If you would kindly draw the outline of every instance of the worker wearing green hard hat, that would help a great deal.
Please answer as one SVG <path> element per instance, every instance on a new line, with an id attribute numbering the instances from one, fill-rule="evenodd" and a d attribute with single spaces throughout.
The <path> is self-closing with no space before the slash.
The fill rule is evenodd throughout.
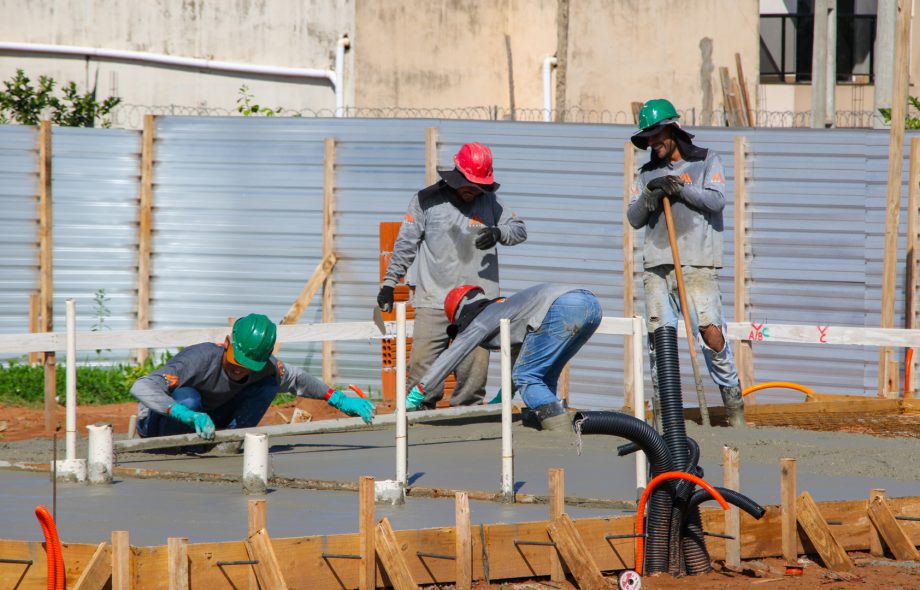
<path id="1" fill-rule="evenodd" d="M 137 431 L 142 438 L 195 432 L 204 439 L 212 439 L 216 429 L 233 429 L 257 426 L 279 391 L 285 391 L 299 396 L 326 400 L 329 404 L 350 416 L 360 416 L 367 424 L 373 420 L 374 404 L 369 400 L 350 396 L 329 386 L 298 367 L 286 365 L 273 356 L 277 333 L 276 325 L 264 314 L 250 314 L 235 321 L 230 334 L 222 344 L 202 343 L 185 348 L 162 367 L 137 380 L 131 388 L 131 393 L 139 402 Z M 238 450 L 239 444 L 225 443 L 227 450 Z"/>

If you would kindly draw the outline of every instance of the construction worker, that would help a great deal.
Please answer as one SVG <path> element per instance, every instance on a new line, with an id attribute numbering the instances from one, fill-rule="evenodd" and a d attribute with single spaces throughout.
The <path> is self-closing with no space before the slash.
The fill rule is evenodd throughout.
<path id="1" fill-rule="evenodd" d="M 349 396 L 330 387 L 298 367 L 286 365 L 272 355 L 276 339 L 276 326 L 267 316 L 259 314 L 251 314 L 237 320 L 223 344 L 201 343 L 186 348 L 173 357 L 161 368 L 137 380 L 129 391 L 139 402 L 137 431 L 142 438 L 195 432 L 203 439 L 212 440 L 216 429 L 233 429 L 257 426 L 279 390 L 300 396 L 326 400 L 332 406 L 351 416 L 360 416 L 367 424 L 372 422 L 375 407 L 371 401 Z"/>
<path id="2" fill-rule="evenodd" d="M 650 161 L 642 166 L 633 184 L 628 216 L 629 223 L 636 229 L 645 227 L 643 276 L 653 378 L 655 374 L 655 359 L 650 333 L 662 326 L 677 326 L 681 313 L 677 286 L 662 203 L 663 194 L 669 197 L 691 320 L 695 325 L 710 375 L 719 387 L 730 425 L 744 425 L 744 408 L 739 380 L 731 348 L 725 340 L 726 327 L 722 310 L 717 271 L 722 267 L 722 241 L 725 180 L 722 162 L 717 153 L 692 144 L 692 135 L 680 127 L 678 114 L 672 103 L 664 99 L 653 99 L 643 104 L 638 117 L 639 129 L 630 139 L 640 150 L 651 149 Z"/>
<path id="3" fill-rule="evenodd" d="M 427 396 L 428 388 L 436 386 L 477 346 L 495 350 L 500 349 L 500 319 L 510 319 L 511 346 L 517 353 L 512 372 L 513 386 L 544 430 L 571 430 L 572 419 L 556 396 L 558 379 L 566 364 L 595 332 L 602 318 L 601 306 L 592 292 L 575 287 L 543 283 L 528 288 L 506 298 L 489 298 L 480 286 L 464 285 L 451 290 L 445 298 L 444 309 L 453 343 L 428 370 L 407 396 L 407 409 L 416 409 Z"/>
<path id="4" fill-rule="evenodd" d="M 380 310 L 391 311 L 394 300 L 394 288 L 413 263 L 416 281 L 412 304 L 415 310 L 413 339 L 408 379 L 409 388 L 418 383 L 431 365 L 448 347 L 447 322 L 443 314 L 443 302 L 448 291 L 467 282 L 481 285 L 487 297 L 493 298 L 499 296 L 498 244 L 509 246 L 525 241 L 527 234 L 525 225 L 496 195 L 499 185 L 494 179 L 491 150 L 478 142 L 462 145 L 454 158 L 455 167 L 449 171 L 439 171 L 441 181 L 418 192 L 412 199 L 400 230 L 377 300 Z M 457 384 L 450 401 L 453 406 L 479 403 L 484 399 L 489 357 L 488 350 L 478 349 L 458 363 L 456 373 Z M 421 406 L 432 409 L 443 396 L 443 383 L 431 384 Z"/>

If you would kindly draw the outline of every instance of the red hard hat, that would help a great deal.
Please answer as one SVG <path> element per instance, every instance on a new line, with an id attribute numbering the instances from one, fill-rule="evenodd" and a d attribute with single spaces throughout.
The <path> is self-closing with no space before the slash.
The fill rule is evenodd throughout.
<path id="1" fill-rule="evenodd" d="M 457 167 L 466 178 L 471 182 L 483 185 L 490 185 L 494 183 L 492 158 L 491 150 L 486 146 L 477 142 L 469 143 L 463 145 L 454 157 L 454 161 Z"/>
<path id="2" fill-rule="evenodd" d="M 475 290 L 484 293 L 484 291 L 481 287 L 473 285 L 463 285 L 449 291 L 445 298 L 444 305 L 444 310 L 449 322 L 453 323 L 455 320 L 454 316 L 461 300 L 469 293 Z"/>

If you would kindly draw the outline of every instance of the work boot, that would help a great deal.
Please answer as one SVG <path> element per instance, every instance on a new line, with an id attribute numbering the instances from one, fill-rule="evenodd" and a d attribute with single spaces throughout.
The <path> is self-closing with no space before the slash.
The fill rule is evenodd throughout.
<path id="1" fill-rule="evenodd" d="M 557 401 L 535 407 L 533 413 L 539 421 L 541 430 L 556 431 L 567 431 L 572 432 L 572 416 L 566 411 L 561 402 Z"/>
<path id="2" fill-rule="evenodd" d="M 744 414 L 744 403 L 740 386 L 721 386 L 719 387 L 726 413 L 726 416 L 730 426 L 735 427 L 742 427 L 746 425 Z"/>

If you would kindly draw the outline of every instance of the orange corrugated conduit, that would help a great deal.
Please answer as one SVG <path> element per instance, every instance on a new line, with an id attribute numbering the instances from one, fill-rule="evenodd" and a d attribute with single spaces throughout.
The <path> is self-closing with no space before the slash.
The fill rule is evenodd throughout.
<path id="1" fill-rule="evenodd" d="M 909 389 L 913 352 L 913 348 L 908 348 L 906 353 L 904 379 L 903 397 L 906 399 L 913 397 L 913 392 Z"/>
<path id="2" fill-rule="evenodd" d="M 47 559 L 47 590 L 65 590 L 65 573 L 62 549 L 53 517 L 44 506 L 36 506 L 35 513 L 43 532 L 45 540 Z"/>
<path id="3" fill-rule="evenodd" d="M 793 382 L 777 381 L 772 381 L 754 385 L 747 388 L 742 391 L 743 396 L 766 389 L 773 388 L 782 388 L 791 389 L 799 391 L 809 398 L 812 398 L 816 396 L 815 391 L 810 388 Z"/>

